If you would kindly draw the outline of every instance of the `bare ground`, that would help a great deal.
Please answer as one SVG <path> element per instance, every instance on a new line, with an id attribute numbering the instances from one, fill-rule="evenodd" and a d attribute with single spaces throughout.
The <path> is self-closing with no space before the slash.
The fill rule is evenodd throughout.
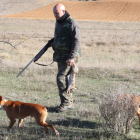
<path id="1" fill-rule="evenodd" d="M 66 9 L 72 16 L 74 18 L 78 20 L 82 20 L 101 21 L 140 21 L 140 1 L 138 0 L 102 0 L 98 1 L 59 1 L 59 3 L 63 3 L 65 5 Z M 29 11 L 17 14 L 12 15 L 8 15 L 5 17 L 15 18 L 19 18 L 38 19 L 54 19 L 53 13 L 52 10 L 54 6 L 54 5 L 58 3 L 58 1 L 56 2 L 52 1 L 52 4 L 51 2 L 45 3 L 49 5 L 47 5 L 34 10 L 28 9 L 32 11 Z M 44 2 L 41 4 L 44 5 Z"/>

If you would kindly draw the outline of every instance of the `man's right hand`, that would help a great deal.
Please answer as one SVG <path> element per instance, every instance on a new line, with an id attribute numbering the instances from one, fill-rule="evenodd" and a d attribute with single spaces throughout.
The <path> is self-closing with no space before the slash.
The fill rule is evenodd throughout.
<path id="1" fill-rule="evenodd" d="M 66 62 L 68 66 L 73 66 L 74 62 L 74 59 L 68 59 Z"/>
<path id="2" fill-rule="evenodd" d="M 49 46 L 48 48 L 52 47 L 53 45 L 53 41 Z M 51 40 L 48 40 L 48 44 L 49 42 Z"/>

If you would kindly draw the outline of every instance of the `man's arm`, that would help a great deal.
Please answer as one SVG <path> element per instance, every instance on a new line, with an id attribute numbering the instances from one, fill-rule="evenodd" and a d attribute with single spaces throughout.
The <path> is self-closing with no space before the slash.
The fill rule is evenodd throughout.
<path id="1" fill-rule="evenodd" d="M 74 21 L 71 28 L 71 34 L 72 42 L 71 51 L 69 55 L 69 57 L 67 61 L 67 64 L 70 66 L 72 66 L 74 62 L 74 59 L 77 54 L 78 50 L 80 47 L 81 38 L 80 37 L 80 30 L 78 24 Z"/>

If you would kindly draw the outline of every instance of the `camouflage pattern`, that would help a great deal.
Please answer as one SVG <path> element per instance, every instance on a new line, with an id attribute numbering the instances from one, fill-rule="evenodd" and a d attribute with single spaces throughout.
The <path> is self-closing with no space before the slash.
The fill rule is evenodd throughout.
<path id="1" fill-rule="evenodd" d="M 61 102 L 61 104 L 66 105 L 71 105 L 69 104 L 73 103 L 72 93 L 68 92 L 67 93 L 68 85 L 68 76 L 70 73 L 72 69 L 73 68 L 69 66 L 68 67 L 66 63 L 58 63 L 58 68 L 57 81 L 57 85 L 59 90 L 59 94 Z"/>
<path id="2" fill-rule="evenodd" d="M 65 62 L 69 57 L 72 47 L 72 43 L 76 45 L 74 47 L 79 47 L 77 48 L 78 50 L 78 55 L 77 53 L 77 49 L 76 52 L 72 52 L 77 54 L 75 55 L 81 56 L 80 50 L 80 46 L 78 43 L 78 46 L 77 46 L 75 42 L 71 42 L 76 40 L 72 40 L 72 27 L 73 25 L 78 28 L 79 28 L 77 24 L 76 23 L 73 18 L 69 17 L 65 22 L 60 24 L 61 23 L 56 22 L 54 36 L 53 48 L 54 52 L 53 56 L 53 60 L 57 62 Z M 80 38 L 79 35 L 78 38 Z"/>
<path id="3" fill-rule="evenodd" d="M 75 80 L 76 74 L 77 74 L 79 69 L 78 68 L 75 63 L 74 63 L 71 70 L 68 81 L 68 87 L 67 92 L 72 93 L 76 90 L 75 84 Z"/>
<path id="4" fill-rule="evenodd" d="M 53 56 L 53 60 L 56 62 L 58 62 L 58 68 L 57 81 L 57 85 L 59 90 L 59 94 L 61 102 L 61 105 L 71 106 L 69 105 L 73 104 L 72 92 L 71 92 L 73 88 L 74 89 L 71 85 L 69 89 L 68 86 L 68 80 L 73 67 L 71 67 L 66 64 L 66 60 L 71 59 L 75 59 L 75 61 L 76 63 L 81 55 L 80 42 L 80 31 L 78 25 L 75 21 L 75 20 L 70 17 L 68 17 L 65 21 L 61 23 L 57 22 L 55 28 L 53 45 L 52 45 L 54 52 Z M 75 74 L 72 75 L 74 76 L 73 79 L 72 84 L 75 84 Z"/>
<path id="5" fill-rule="evenodd" d="M 69 18 L 69 20 L 65 20 L 67 21 L 62 25 L 58 25 L 60 24 L 57 22 L 56 23 L 54 37 L 53 48 L 55 52 L 54 51 L 53 57 L 54 61 L 58 62 L 59 60 L 59 62 L 66 61 L 68 58 L 70 51 L 70 50 L 72 43 L 70 35 L 70 30 L 72 23 L 72 18 Z"/>

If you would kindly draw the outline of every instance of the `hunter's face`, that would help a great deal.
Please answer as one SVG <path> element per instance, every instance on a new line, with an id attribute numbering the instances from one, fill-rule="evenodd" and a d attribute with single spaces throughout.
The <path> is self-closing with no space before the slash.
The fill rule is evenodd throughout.
<path id="1" fill-rule="evenodd" d="M 65 11 L 66 10 L 62 10 L 58 8 L 54 8 L 53 10 L 54 16 L 56 19 L 57 20 L 58 20 L 64 15 Z"/>

